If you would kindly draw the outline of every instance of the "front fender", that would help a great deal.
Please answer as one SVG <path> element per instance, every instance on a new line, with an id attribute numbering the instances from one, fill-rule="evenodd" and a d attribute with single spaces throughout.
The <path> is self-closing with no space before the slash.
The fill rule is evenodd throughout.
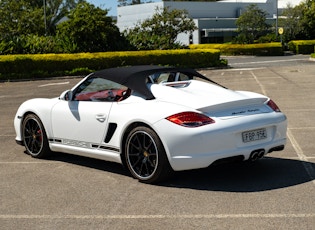
<path id="1" fill-rule="evenodd" d="M 51 111 L 53 107 L 57 102 L 58 104 L 59 99 L 57 98 L 49 99 L 39 98 L 37 99 L 33 99 L 26 101 L 20 105 L 14 118 L 14 126 L 16 133 L 16 140 L 17 142 L 22 141 L 22 138 L 21 127 L 25 116 L 30 113 L 37 115 L 43 124 L 46 131 L 46 134 L 48 138 L 53 136 L 51 125 Z"/>

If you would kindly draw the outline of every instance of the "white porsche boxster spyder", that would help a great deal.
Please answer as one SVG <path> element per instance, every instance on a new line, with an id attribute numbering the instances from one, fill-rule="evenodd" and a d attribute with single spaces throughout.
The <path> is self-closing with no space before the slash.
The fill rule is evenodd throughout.
<path id="1" fill-rule="evenodd" d="M 144 183 L 155 183 L 164 179 L 173 171 L 187 170 L 207 167 L 214 163 L 231 160 L 256 160 L 271 152 L 283 150 L 286 142 L 287 118 L 270 98 L 263 95 L 251 92 L 230 90 L 210 80 L 193 69 L 155 66 L 149 66 L 136 66 L 105 69 L 91 74 L 86 77 L 70 90 L 63 92 L 60 97 L 49 99 L 34 99 L 24 102 L 19 108 L 14 120 L 16 135 L 16 142 L 24 146 L 28 154 L 36 158 L 43 158 L 54 152 L 62 152 L 121 163 L 127 167 L 133 177 Z"/>

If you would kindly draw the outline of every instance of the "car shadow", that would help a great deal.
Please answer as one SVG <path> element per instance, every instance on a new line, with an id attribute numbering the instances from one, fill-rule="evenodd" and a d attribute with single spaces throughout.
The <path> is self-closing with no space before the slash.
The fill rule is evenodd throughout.
<path id="1" fill-rule="evenodd" d="M 279 189 L 293 186 L 305 183 L 315 179 L 315 164 L 310 162 L 288 159 L 269 157 L 264 157 L 264 158 L 254 162 L 246 162 L 230 163 L 213 166 L 203 169 L 177 172 L 172 179 L 164 183 L 163 186 L 171 187 L 184 188 L 213 191 L 236 192 L 256 192 Z"/>
<path id="2" fill-rule="evenodd" d="M 92 168 L 94 169 L 108 172 L 122 175 L 127 176 L 129 176 L 129 172 L 125 169 L 123 165 L 116 163 L 97 159 L 86 157 L 75 155 L 57 152 L 54 152 L 52 155 L 45 159 L 51 161 L 55 161 L 67 163 L 84 167 Z"/>
<path id="3" fill-rule="evenodd" d="M 256 192 L 279 189 L 293 186 L 309 182 L 315 179 L 315 164 L 313 163 L 299 160 L 270 157 L 266 157 L 254 162 L 241 162 L 227 163 L 213 166 L 203 169 L 174 172 L 172 176 L 167 180 L 154 186 L 161 186 L 179 188 L 186 188 L 198 190 L 233 192 Z M 114 173 L 130 177 L 132 179 L 127 169 L 119 164 L 90 158 L 60 153 L 56 153 L 48 160 L 59 161 L 91 168 L 107 172 Z"/>

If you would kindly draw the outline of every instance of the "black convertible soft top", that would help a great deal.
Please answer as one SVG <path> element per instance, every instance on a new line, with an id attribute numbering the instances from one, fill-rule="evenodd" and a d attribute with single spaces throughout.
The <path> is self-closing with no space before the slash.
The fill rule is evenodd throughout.
<path id="1" fill-rule="evenodd" d="M 112 68 L 101 70 L 93 73 L 88 77 L 99 77 L 110 80 L 125 86 L 141 94 L 147 98 L 145 99 L 154 99 L 154 96 L 147 86 L 147 77 L 155 73 L 172 72 L 180 72 L 186 75 L 191 79 L 195 76 L 211 82 L 217 84 L 207 78 L 196 71 L 192 69 L 187 68 L 167 67 L 158 66 L 154 65 L 141 65 L 137 66 L 133 66 Z"/>

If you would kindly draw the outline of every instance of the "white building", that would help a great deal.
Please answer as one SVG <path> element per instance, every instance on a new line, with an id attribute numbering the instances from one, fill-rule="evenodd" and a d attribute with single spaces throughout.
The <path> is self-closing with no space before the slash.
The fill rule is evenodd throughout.
<path id="1" fill-rule="evenodd" d="M 214 42 L 222 42 L 230 40 L 236 33 L 237 26 L 234 23 L 244 10 L 251 4 L 256 4 L 261 9 L 267 13 L 267 20 L 271 23 L 276 22 L 277 14 L 277 5 L 279 9 L 284 8 L 289 3 L 293 6 L 299 4 L 300 0 L 224 0 L 226 1 L 212 2 L 183 2 L 165 1 L 118 7 L 117 10 L 117 25 L 121 32 L 129 28 L 131 28 L 138 22 L 151 17 L 157 8 L 163 8 L 168 7 L 171 9 L 175 9 L 186 10 L 191 18 L 193 19 L 198 29 L 193 32 L 192 37 L 188 34 L 180 34 L 177 39 L 181 44 L 187 45 L 191 43 L 196 44 Z"/>

